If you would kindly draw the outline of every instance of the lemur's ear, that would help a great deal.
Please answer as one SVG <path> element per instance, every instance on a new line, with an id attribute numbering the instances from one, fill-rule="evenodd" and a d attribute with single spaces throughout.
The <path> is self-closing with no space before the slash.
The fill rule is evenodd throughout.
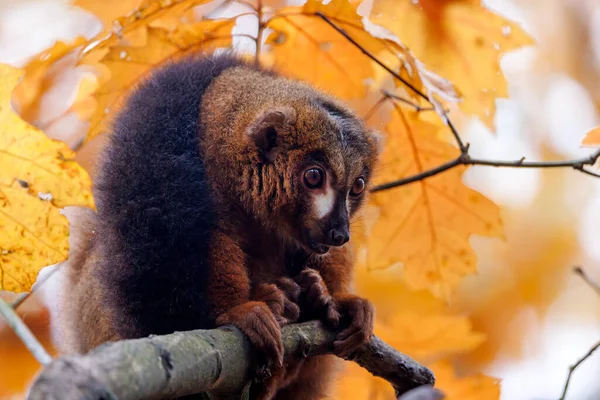
<path id="1" fill-rule="evenodd" d="M 296 110 L 290 107 L 278 107 L 278 108 L 266 111 L 260 114 L 248 127 L 246 133 L 251 140 L 261 149 L 264 156 L 268 161 L 273 161 L 277 154 L 280 143 L 280 135 L 289 128 L 287 127 L 296 121 Z"/>

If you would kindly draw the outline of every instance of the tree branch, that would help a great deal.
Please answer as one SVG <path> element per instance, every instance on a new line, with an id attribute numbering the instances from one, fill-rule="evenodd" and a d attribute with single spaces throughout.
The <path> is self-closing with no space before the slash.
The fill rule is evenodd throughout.
<path id="1" fill-rule="evenodd" d="M 584 165 L 594 165 L 600 156 L 600 149 L 588 156 L 582 158 L 562 161 L 525 161 L 525 156 L 517 160 L 494 160 L 478 159 L 472 158 L 468 153 L 468 145 L 466 145 L 466 151 L 456 158 L 446 163 L 432 169 L 404 178 L 389 182 L 373 187 L 371 191 L 376 192 L 393 188 L 405 185 L 431 177 L 460 165 L 471 166 L 475 165 L 501 167 L 516 168 L 571 168 L 584 173 L 598 177 L 600 176 L 584 169 Z"/>
<path id="2" fill-rule="evenodd" d="M 563 390 L 562 394 L 559 400 L 565 400 L 568 388 L 574 371 L 600 347 L 600 341 L 590 348 L 588 352 L 573 365 L 569 367 L 569 371 Z M 583 278 L 584 281 L 598 294 L 600 294 L 600 285 L 590 279 L 580 266 L 574 267 L 574 272 Z"/>
<path id="3" fill-rule="evenodd" d="M 212 330 L 198 330 L 109 343 L 102 345 L 85 355 L 71 355 L 56 359 L 45 368 L 30 388 L 28 399 L 32 400 L 103 399 L 131 400 L 181 396 L 209 391 L 214 393 L 230 395 L 240 393 L 253 375 L 254 356 L 249 343 L 239 329 L 230 326 Z M 435 379 L 430 370 L 392 348 L 377 337 L 373 337 L 371 341 L 355 353 L 353 360 L 373 374 L 389 381 L 399 396 L 417 387 L 433 384 Z M 320 322 L 312 321 L 283 327 L 282 332 L 287 362 L 304 357 L 330 353 L 336 333 L 325 329 Z"/>
<path id="4" fill-rule="evenodd" d="M 588 352 L 573 365 L 569 368 L 569 371 L 567 379 L 565 383 L 563 391 L 561 396 L 559 400 L 565 400 L 567 391 L 569 386 L 572 375 L 574 372 L 579 366 L 582 363 L 594 353 L 600 346 L 600 342 L 597 342 Z"/>

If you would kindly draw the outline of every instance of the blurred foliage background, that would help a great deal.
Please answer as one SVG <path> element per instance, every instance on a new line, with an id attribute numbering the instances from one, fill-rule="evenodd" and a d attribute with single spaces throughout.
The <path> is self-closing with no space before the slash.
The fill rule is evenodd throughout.
<path id="1" fill-rule="evenodd" d="M 504 225 L 504 238 L 470 238 L 478 259 L 478 274 L 464 278 L 450 304 L 443 304 L 428 292 L 411 292 L 391 269 L 366 276 L 367 271 L 358 271 L 358 290 L 376 297 L 378 312 L 386 322 L 376 331 L 399 348 L 411 350 L 421 361 L 433 358 L 440 385 L 447 381 L 451 398 L 468 399 L 499 398 L 483 374 L 500 380 L 502 400 L 558 399 L 570 366 L 600 339 L 600 298 L 572 269 L 580 264 L 592 279 L 600 282 L 600 182 L 571 170 L 517 170 L 474 166 L 465 173 L 464 182 L 500 206 Z M 528 159 L 576 158 L 591 153 L 579 146 L 586 132 L 600 123 L 600 0 L 491 0 L 482 2 L 495 12 L 519 23 L 536 41 L 536 46 L 519 49 L 502 57 L 501 66 L 507 80 L 510 98 L 497 100 L 495 118 L 487 124 L 466 116 L 457 122 L 475 157 L 513 160 L 525 155 Z M 71 40 L 79 35 L 91 37 L 102 28 L 98 19 L 84 10 L 73 8 L 64 0 L 0 0 L 0 62 L 19 67 L 25 66 L 31 57 L 60 40 Z M 70 107 L 85 69 L 61 68 L 56 84 L 32 115 L 23 115 L 49 136 L 72 145 L 78 144 L 89 127 Z M 39 366 L 0 317 L 0 399 L 23 398 L 24 390 Z M 52 350 L 52 294 L 57 282 L 49 281 L 19 309 L 19 314 L 45 345 Z M 567 399 L 599 399 L 600 395 L 600 356 L 590 358 L 575 373 Z M 369 378 L 349 364 L 351 370 L 340 384 L 338 397 L 345 398 L 390 398 L 386 385 L 364 384 Z M 75 158 L 93 176 L 93 160 L 105 138 L 101 135 L 84 145 Z M 420 314 L 431 315 L 427 327 L 410 324 Z M 15 295 L 4 291 L 2 297 L 11 300 Z M 447 359 L 438 362 L 439 355 L 448 353 Z M 131 0 L 120 3 L 127 9 Z M 442 3 L 462 0 L 435 0 Z"/>

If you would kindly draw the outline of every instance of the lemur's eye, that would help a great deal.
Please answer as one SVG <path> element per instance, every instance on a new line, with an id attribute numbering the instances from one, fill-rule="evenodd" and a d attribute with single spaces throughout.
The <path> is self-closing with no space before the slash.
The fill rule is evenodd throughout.
<path id="1" fill-rule="evenodd" d="M 311 189 L 315 189 L 321 187 L 323 183 L 324 177 L 324 171 L 319 168 L 312 168 L 307 170 L 304 174 L 304 182 L 307 187 Z"/>
<path id="2" fill-rule="evenodd" d="M 364 190 L 366 185 L 364 178 L 360 177 L 355 181 L 351 190 L 350 193 L 351 196 L 357 196 L 361 194 Z"/>

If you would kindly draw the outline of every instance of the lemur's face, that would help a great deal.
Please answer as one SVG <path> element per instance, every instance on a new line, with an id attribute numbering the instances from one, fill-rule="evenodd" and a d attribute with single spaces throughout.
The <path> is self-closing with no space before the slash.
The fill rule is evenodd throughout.
<path id="1" fill-rule="evenodd" d="M 325 255 L 332 246 L 342 246 L 350 240 L 350 222 L 364 202 L 371 181 L 373 168 L 379 152 L 378 135 L 366 128 L 362 122 L 342 106 L 319 98 L 311 98 L 294 104 L 267 109 L 246 129 L 247 135 L 252 139 L 248 148 L 250 161 L 253 166 L 245 178 L 241 195 L 250 198 L 250 211 L 259 210 L 266 225 L 273 226 L 285 239 L 312 253 Z"/>
<path id="2" fill-rule="evenodd" d="M 318 150 L 309 155 L 296 174 L 300 197 L 296 222 L 300 231 L 300 238 L 302 246 L 317 254 L 326 254 L 331 246 L 342 246 L 350 240 L 350 222 L 364 201 L 370 176 L 369 167 L 365 164 L 358 153 L 355 157 L 348 157 L 342 148 L 328 150 L 338 152 L 330 158 L 326 156 L 327 152 Z"/>

